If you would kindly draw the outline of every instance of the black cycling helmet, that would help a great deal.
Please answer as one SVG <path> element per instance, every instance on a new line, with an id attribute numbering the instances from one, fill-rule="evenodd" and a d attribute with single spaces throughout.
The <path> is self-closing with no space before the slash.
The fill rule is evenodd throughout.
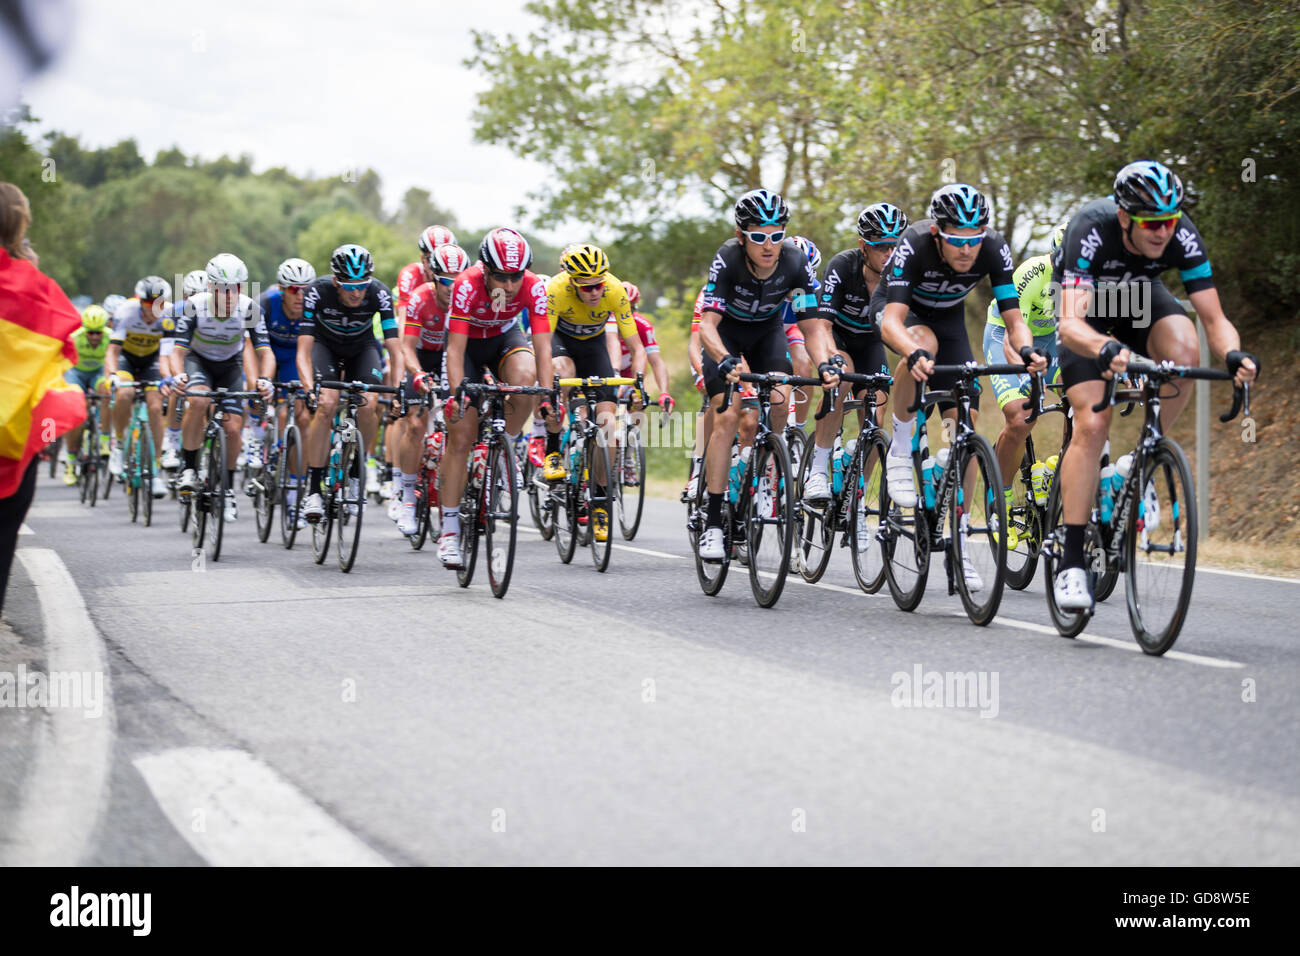
<path id="1" fill-rule="evenodd" d="M 367 249 L 357 244 L 344 244 L 335 249 L 330 259 L 331 271 L 339 280 L 357 282 L 370 277 L 374 269 L 373 258 Z"/>
<path id="2" fill-rule="evenodd" d="M 990 217 L 990 210 L 986 198 L 977 190 L 967 184 L 951 184 L 940 187 L 932 196 L 929 207 L 929 217 L 941 225 L 947 224 L 959 228 L 979 228 L 987 225 Z"/>
<path id="3" fill-rule="evenodd" d="M 1114 198 L 1117 205 L 1129 213 L 1144 216 L 1166 216 L 1178 212 L 1183 205 L 1185 194 L 1183 183 L 1175 173 L 1163 164 L 1155 161 L 1143 160 L 1128 164 L 1117 173 L 1114 183 Z"/>
<path id="4" fill-rule="evenodd" d="M 865 207 L 857 219 L 857 231 L 860 238 L 868 242 L 889 241 L 897 241 L 910 224 L 908 218 L 898 207 L 886 202 L 878 202 Z"/>
<path id="5" fill-rule="evenodd" d="M 734 213 L 736 225 L 741 228 L 752 225 L 763 226 L 774 225 L 783 226 L 788 223 L 790 216 L 788 204 L 780 195 L 763 188 L 748 191 L 742 195 L 736 203 Z"/>

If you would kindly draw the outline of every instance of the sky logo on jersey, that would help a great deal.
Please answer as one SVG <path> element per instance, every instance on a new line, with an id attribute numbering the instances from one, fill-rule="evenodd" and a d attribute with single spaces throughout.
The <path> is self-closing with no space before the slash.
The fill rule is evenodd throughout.
<path id="1" fill-rule="evenodd" d="M 1189 228 L 1180 228 L 1176 234 L 1177 237 L 1188 257 L 1200 256 L 1201 252 L 1194 233 Z"/>
<path id="2" fill-rule="evenodd" d="M 1091 261 L 1095 256 L 1102 243 L 1102 239 L 1097 229 L 1093 227 L 1081 242 L 1080 254 L 1077 260 L 1079 268 L 1087 269 L 1091 265 Z"/>
<path id="3" fill-rule="evenodd" d="M 903 275 L 903 267 L 906 259 L 915 251 L 909 240 L 904 239 L 896 247 L 891 256 L 891 261 L 893 264 L 893 273 L 895 277 Z"/>

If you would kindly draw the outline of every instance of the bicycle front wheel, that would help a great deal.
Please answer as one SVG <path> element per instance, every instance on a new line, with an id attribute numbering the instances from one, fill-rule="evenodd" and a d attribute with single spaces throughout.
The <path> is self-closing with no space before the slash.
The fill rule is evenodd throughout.
<path id="1" fill-rule="evenodd" d="M 219 560 L 223 543 L 224 517 L 227 477 L 226 437 L 224 429 L 218 428 L 208 447 L 209 452 L 207 485 L 211 492 L 206 496 L 207 520 L 207 538 L 208 558 L 214 562 Z"/>
<path id="2" fill-rule="evenodd" d="M 620 532 L 625 540 L 633 540 L 637 533 L 643 512 L 646 477 L 646 451 L 642 441 L 639 427 L 633 425 L 627 429 L 621 453 L 621 461 L 618 475 Z M 634 477 L 634 484 L 628 481 Z"/>
<path id="3" fill-rule="evenodd" d="M 304 469 L 297 425 L 290 422 L 286 428 L 283 445 L 277 458 L 275 483 L 276 495 L 279 500 L 280 528 L 283 546 L 287 549 L 292 549 L 296 538 L 299 513 L 304 487 Z"/>
<path id="4" fill-rule="evenodd" d="M 1130 507 L 1125 528 L 1126 584 L 1128 611 L 1135 639 L 1145 653 L 1155 656 L 1164 654 L 1176 642 L 1189 608 L 1194 577 L 1198 528 L 1194 493 L 1189 465 L 1181 447 L 1171 439 L 1162 437 L 1146 457 L 1134 492 L 1139 497 Z"/>
<path id="5" fill-rule="evenodd" d="M 337 542 L 337 554 L 340 570 L 346 574 L 352 569 L 358 549 L 360 530 L 366 502 L 366 469 L 361 450 L 355 440 L 343 443 L 340 461 L 340 468 L 343 479 L 336 498 L 338 527 Z"/>
<path id="6" fill-rule="evenodd" d="M 1023 590 L 1031 583 L 1037 567 L 1041 545 L 1041 515 L 1032 490 L 1032 466 L 1035 461 L 1031 438 L 1026 445 L 1026 450 L 1012 483 L 1013 495 L 1011 502 L 1006 506 L 1008 527 L 1006 557 L 1006 585 L 1014 590 Z"/>
<path id="7" fill-rule="evenodd" d="M 154 466 L 154 447 L 151 433 L 146 430 L 140 445 L 140 458 L 141 466 L 140 470 L 141 500 L 145 526 L 149 527 L 152 523 Z"/>
<path id="8" fill-rule="evenodd" d="M 1058 606 L 1055 599 L 1054 582 L 1064 555 L 1064 531 L 1063 500 L 1061 485 L 1061 473 L 1059 469 L 1054 477 L 1049 496 L 1044 525 L 1042 555 L 1045 579 L 1047 605 L 1052 622 L 1062 637 L 1073 638 L 1083 631 L 1092 615 L 1092 608 L 1078 611 L 1063 609 Z M 1084 540 L 1094 539 L 1095 530 L 1093 525 L 1089 524 Z M 1096 575 L 1090 572 L 1090 584 L 1095 586 Z M 1093 553 L 1085 546 L 1085 556 Z"/>
<path id="9" fill-rule="evenodd" d="M 866 594 L 877 593 L 885 581 L 885 565 L 879 534 L 887 509 L 883 496 L 884 488 L 884 467 L 888 444 L 881 433 L 877 432 L 871 440 L 860 438 L 847 492 L 847 508 L 849 512 L 847 545 L 850 551 L 855 578 L 859 586 Z"/>
<path id="10" fill-rule="evenodd" d="M 791 471 L 789 455 L 784 439 L 779 434 L 769 434 L 761 449 L 757 450 L 750 484 L 740 492 L 749 496 L 749 506 L 742 505 L 746 519 L 749 576 L 754 597 L 759 606 L 769 608 L 775 605 L 781 595 L 788 572 L 793 539 L 794 490 L 795 478 Z"/>
<path id="11" fill-rule="evenodd" d="M 593 562 L 597 571 L 602 573 L 608 568 L 611 552 L 611 523 L 613 500 L 612 491 L 617 477 L 612 473 L 610 453 L 601 433 L 597 433 L 586 442 L 584 454 L 584 472 L 588 477 L 586 484 L 588 499 L 586 512 L 588 516 L 589 537 Z"/>
<path id="12" fill-rule="evenodd" d="M 468 587 L 472 580 L 476 567 L 481 519 L 484 506 L 482 488 L 474 479 L 472 473 L 467 481 L 460 506 L 461 523 L 460 538 L 461 566 L 457 571 L 457 580 L 460 587 Z"/>
<path id="13" fill-rule="evenodd" d="M 808 503 L 801 495 L 811 473 L 813 455 L 804 455 L 800 465 L 796 485 L 799 496 L 794 505 L 797 568 L 804 579 L 813 584 L 822 577 L 828 565 L 834 541 L 837 510 L 834 498 L 819 504 Z"/>
<path id="14" fill-rule="evenodd" d="M 992 446 L 983 436 L 972 434 L 965 437 L 956 455 L 949 507 L 951 519 L 951 549 L 952 573 L 968 617 L 975 625 L 985 626 L 995 617 L 1002 597 L 1005 579 L 1007 536 L 1000 531 L 1007 527 L 1006 504 L 999 467 Z M 970 494 L 964 490 L 969 484 Z"/>
<path id="15" fill-rule="evenodd" d="M 503 598 L 508 589 L 512 573 L 516 542 L 518 505 L 518 491 L 513 455 L 503 446 L 494 446 L 485 476 L 487 495 L 484 522 L 484 544 L 488 562 L 489 583 L 494 597 Z"/>
<path id="16" fill-rule="evenodd" d="M 886 578 L 891 595 L 899 609 L 908 612 L 915 610 L 924 596 L 930 564 L 930 520 L 920 493 L 915 507 L 907 510 L 895 503 L 889 495 L 888 482 L 884 480 L 880 491 L 883 553 Z M 918 490 L 922 487 L 918 454 L 913 452 L 913 464 Z"/>
<path id="17" fill-rule="evenodd" d="M 693 487 L 692 502 L 688 512 L 687 528 L 689 541 L 694 555 L 698 581 L 706 596 L 715 596 L 720 592 L 728 572 L 733 547 L 733 522 L 729 496 L 723 492 L 722 525 L 724 537 L 723 558 L 719 561 L 708 561 L 699 556 L 699 540 L 705 529 L 707 518 L 707 497 L 706 468 L 701 463 Z"/>

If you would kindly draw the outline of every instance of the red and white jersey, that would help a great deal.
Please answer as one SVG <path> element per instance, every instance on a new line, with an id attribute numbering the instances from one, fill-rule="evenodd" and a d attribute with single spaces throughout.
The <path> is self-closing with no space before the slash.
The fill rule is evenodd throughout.
<path id="1" fill-rule="evenodd" d="M 447 314 L 440 306 L 437 300 L 437 283 L 423 283 L 411 293 L 406 308 L 404 326 L 404 335 L 418 337 L 417 348 L 424 350 L 442 350 L 446 346 Z"/>
<path id="2" fill-rule="evenodd" d="M 404 266 L 399 273 L 394 290 L 396 294 L 395 307 L 400 310 L 406 309 L 412 293 L 421 285 L 427 282 L 421 262 L 417 261 Z"/>
<path id="3" fill-rule="evenodd" d="M 660 352 L 653 324 L 639 313 L 634 312 L 633 316 L 638 335 L 647 354 Z M 624 377 L 630 377 L 632 366 L 630 349 L 625 339 L 620 338 L 621 360 L 621 368 L 620 375 Z"/>
<path id="4" fill-rule="evenodd" d="M 705 295 L 705 290 L 703 287 L 698 295 L 694 305 L 692 321 L 690 330 L 692 333 L 699 332 Z"/>
<path id="5" fill-rule="evenodd" d="M 489 338 L 504 334 L 518 321 L 522 311 L 528 310 L 529 333 L 534 334 L 551 332 L 547 311 L 546 284 L 535 274 L 527 269 L 519 291 L 512 300 L 505 300 L 503 294 L 495 302 L 487 291 L 484 264 L 479 262 L 457 276 L 453 291 L 448 327 L 450 332 L 463 334 L 476 339 Z"/>

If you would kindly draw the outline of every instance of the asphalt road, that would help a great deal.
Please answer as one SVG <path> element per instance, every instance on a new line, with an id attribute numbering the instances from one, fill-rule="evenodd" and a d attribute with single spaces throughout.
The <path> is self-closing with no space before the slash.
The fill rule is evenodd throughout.
<path id="1" fill-rule="evenodd" d="M 409 864 L 1295 864 L 1300 861 L 1300 664 L 1295 609 L 1300 583 L 1199 572 L 1192 611 L 1173 653 L 1157 660 L 1135 650 L 1120 588 L 1078 641 L 1051 631 L 1040 582 L 1006 595 L 994 624 L 976 629 L 934 579 L 917 613 L 899 613 L 887 593 L 862 595 L 842 551 L 818 586 L 792 581 L 775 609 L 758 609 L 738 568 L 716 599 L 699 592 L 678 504 L 652 500 L 635 543 L 616 542 L 609 573 L 597 575 L 584 551 L 567 567 L 535 532 L 522 532 L 511 589 L 504 601 L 491 598 L 483 570 L 465 591 L 438 565 L 431 545 L 415 553 L 376 507 L 369 510 L 354 572 L 312 564 L 308 541 L 292 550 L 257 543 L 249 504 L 228 531 L 221 562 L 194 565 L 170 501 L 158 503 L 154 528 L 131 525 L 120 494 L 89 512 L 61 485 L 43 478 L 20 549 L 0 637 L 0 670 L 55 668 L 72 644 L 78 594 L 108 669 L 101 715 L 0 707 L 0 860 L 100 864 L 304 863 Z M 67 569 L 76 588 L 47 585 L 51 550 Z M 962 674 L 983 692 L 973 699 L 955 696 Z M 932 680 L 948 681 L 947 694 L 922 694 Z"/>

